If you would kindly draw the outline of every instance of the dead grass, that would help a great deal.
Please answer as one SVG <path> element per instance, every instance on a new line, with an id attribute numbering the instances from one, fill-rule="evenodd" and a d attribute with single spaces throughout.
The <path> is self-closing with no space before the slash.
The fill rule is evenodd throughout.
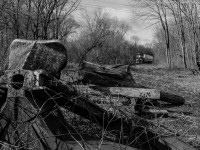
<path id="1" fill-rule="evenodd" d="M 175 94 L 184 97 L 186 101 L 185 105 L 181 106 L 164 106 L 162 107 L 172 113 L 170 113 L 169 117 L 165 118 L 158 118 L 153 121 L 158 122 L 162 125 L 178 134 L 180 138 L 184 141 L 193 145 L 194 146 L 199 148 L 200 142 L 200 74 L 194 75 L 191 70 L 182 70 L 180 69 L 176 70 L 172 70 L 150 67 L 143 68 L 140 65 L 140 69 L 134 69 L 132 72 L 133 77 L 137 83 L 143 85 L 147 87 L 154 88 Z"/>

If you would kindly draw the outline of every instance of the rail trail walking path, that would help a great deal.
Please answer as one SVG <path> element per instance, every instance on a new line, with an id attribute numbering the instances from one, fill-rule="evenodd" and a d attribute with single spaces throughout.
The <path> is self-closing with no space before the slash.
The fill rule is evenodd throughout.
<path id="1" fill-rule="evenodd" d="M 184 105 L 180 106 L 164 105 L 162 107 L 170 112 L 170 116 L 166 118 L 156 118 L 154 121 L 163 126 L 171 130 L 180 135 L 179 139 L 180 137 L 184 141 L 199 148 L 200 142 L 200 74 L 195 74 L 195 76 L 191 70 L 181 70 L 179 69 L 175 70 L 161 69 L 157 69 L 153 67 L 145 65 L 141 66 L 132 68 L 132 72 L 133 77 L 137 83 L 144 86 L 161 90 L 184 97 L 186 101 Z"/>

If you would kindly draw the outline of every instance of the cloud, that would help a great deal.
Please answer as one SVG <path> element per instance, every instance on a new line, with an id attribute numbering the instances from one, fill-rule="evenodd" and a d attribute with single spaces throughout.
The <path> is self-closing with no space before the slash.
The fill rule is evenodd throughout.
<path id="1" fill-rule="evenodd" d="M 132 29 L 134 30 L 129 30 L 126 35 L 125 38 L 127 41 L 132 42 L 132 39 L 130 39 L 134 36 L 137 36 L 139 39 L 139 43 L 142 44 L 151 43 L 153 39 L 153 30 L 151 29 L 146 29 L 141 31 L 134 28 Z"/>
<path id="2" fill-rule="evenodd" d="M 139 42 L 140 44 L 144 44 L 152 42 L 153 38 L 153 32 L 152 28 L 149 28 L 145 29 L 145 26 L 149 26 L 141 20 L 139 20 L 133 19 L 133 13 L 127 8 L 120 9 L 108 8 L 104 8 L 103 11 L 109 13 L 111 17 L 115 17 L 120 20 L 124 21 L 128 23 L 130 27 L 129 31 L 126 33 L 125 38 L 127 41 L 131 42 L 131 38 L 132 36 L 136 36 L 139 37 Z"/>
<path id="3" fill-rule="evenodd" d="M 120 9 L 109 8 L 105 8 L 104 7 L 103 12 L 106 12 L 110 14 L 112 16 L 110 17 L 115 17 L 119 19 L 119 20 L 123 20 L 126 21 L 131 19 L 132 18 L 132 14 L 130 10 L 126 8 Z"/>

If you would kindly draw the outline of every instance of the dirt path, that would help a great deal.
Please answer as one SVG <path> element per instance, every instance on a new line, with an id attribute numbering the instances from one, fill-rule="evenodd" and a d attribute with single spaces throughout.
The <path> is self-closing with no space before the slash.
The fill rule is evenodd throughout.
<path id="1" fill-rule="evenodd" d="M 139 68 L 137 69 L 133 69 L 132 73 L 133 77 L 137 83 L 147 87 L 154 88 L 164 91 L 168 92 L 184 97 L 186 101 L 185 105 L 179 106 L 172 106 L 164 107 L 164 109 L 167 109 L 170 113 L 169 117 L 165 118 L 158 118 L 154 119 L 157 123 L 179 134 L 181 139 L 190 144 L 199 148 L 200 142 L 200 75 L 193 75 L 192 71 L 182 70 L 172 70 L 170 71 L 166 69 L 147 69 L 147 67 L 144 69 Z"/>

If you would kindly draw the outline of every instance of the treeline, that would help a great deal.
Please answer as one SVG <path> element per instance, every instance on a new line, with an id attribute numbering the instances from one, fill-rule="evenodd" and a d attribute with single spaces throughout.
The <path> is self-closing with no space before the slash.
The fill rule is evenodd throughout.
<path id="1" fill-rule="evenodd" d="M 104 45 L 96 48 L 94 49 L 89 53 L 87 55 L 85 59 L 82 60 L 85 60 L 90 61 L 95 63 L 104 64 L 135 64 L 136 60 L 136 57 L 137 53 L 141 53 L 148 54 L 154 56 L 154 55 L 151 48 L 145 47 L 142 45 L 133 45 L 123 40 L 123 41 L 110 46 L 106 44 L 111 44 L 109 43 L 104 43 Z M 70 62 L 80 63 L 82 56 L 79 46 L 80 46 L 79 43 L 69 42 L 71 43 L 68 43 L 69 48 L 67 49 L 69 50 L 68 57 Z"/>
<path id="2" fill-rule="evenodd" d="M 136 43 L 128 43 L 124 38 L 125 35 L 129 28 L 128 24 L 126 22 L 120 21 L 115 18 L 110 17 L 108 13 L 104 12 L 104 14 L 100 8 L 91 13 L 85 12 L 83 15 L 83 21 L 81 25 L 78 39 L 68 43 L 69 57 L 70 62 L 80 62 L 87 59 L 89 61 L 98 63 L 103 64 L 134 64 L 135 60 L 136 54 L 140 52 L 153 54 L 150 48 L 147 48 Z"/>
<path id="3" fill-rule="evenodd" d="M 13 39 L 19 38 L 23 39 L 36 40 L 59 39 L 63 41 L 66 41 L 69 35 L 74 32 L 79 26 L 79 25 L 70 14 L 76 10 L 81 0 L 1 0 L 0 3 L 0 43 L 1 47 L 0 48 L 0 52 L 1 64 L 6 62 L 5 61 L 6 56 L 7 58 L 9 46 Z"/>
<path id="4" fill-rule="evenodd" d="M 124 40 L 124 37 L 129 28 L 128 24 L 111 17 L 108 13 L 104 12 L 100 9 L 97 9 L 92 12 L 83 11 L 81 22 L 76 22 L 72 14 L 72 13 L 77 10 L 80 2 L 80 0 L 6 0 L 0 0 L 0 45 L 1 43 L 0 51 L 1 63 L 4 63 L 7 56 L 10 43 L 17 38 L 33 40 L 43 40 L 58 39 L 62 41 L 67 48 L 68 58 L 70 62 L 80 63 L 85 60 L 103 64 L 135 64 L 135 57 L 138 52 L 147 52 L 151 51 L 150 49 L 139 45 L 137 43 L 131 44 Z"/>
<path id="5" fill-rule="evenodd" d="M 200 8 L 200 1 L 198 0 L 187 1 L 169 0 L 146 0 L 134 1 L 134 9 L 139 17 L 151 20 L 151 24 L 157 24 L 155 36 L 151 48 L 147 48 L 139 45 L 135 42 L 129 43 L 123 39 L 129 29 L 129 25 L 125 22 L 120 21 L 108 15 L 110 14 L 98 9 L 93 12 L 83 12 L 81 22 L 77 22 L 71 14 L 79 8 L 80 0 L 0 0 L 0 53 L 1 63 L 5 62 L 5 58 L 7 57 L 9 46 L 12 40 L 18 38 L 33 40 L 59 39 L 65 44 L 68 50 L 68 57 L 69 61 L 79 63 L 86 59 L 95 62 L 105 64 L 133 64 L 135 60 L 135 57 L 138 52 L 144 52 L 148 54 L 154 55 L 156 64 L 162 64 L 168 67 L 172 68 L 176 67 L 181 68 L 186 68 L 197 69 L 197 61 L 199 60 L 200 37 Z"/>
<path id="6" fill-rule="evenodd" d="M 156 56 L 158 63 L 161 63 L 171 68 L 177 67 L 180 68 L 184 68 L 197 69 L 197 61 L 199 60 L 200 36 L 200 17 L 199 19 L 200 13 L 200 0 L 141 0 L 134 4 L 135 8 L 138 13 L 138 16 L 145 18 L 146 20 L 150 20 L 152 24 L 157 24 L 157 29 L 156 31 L 153 49 L 157 55 Z"/>

